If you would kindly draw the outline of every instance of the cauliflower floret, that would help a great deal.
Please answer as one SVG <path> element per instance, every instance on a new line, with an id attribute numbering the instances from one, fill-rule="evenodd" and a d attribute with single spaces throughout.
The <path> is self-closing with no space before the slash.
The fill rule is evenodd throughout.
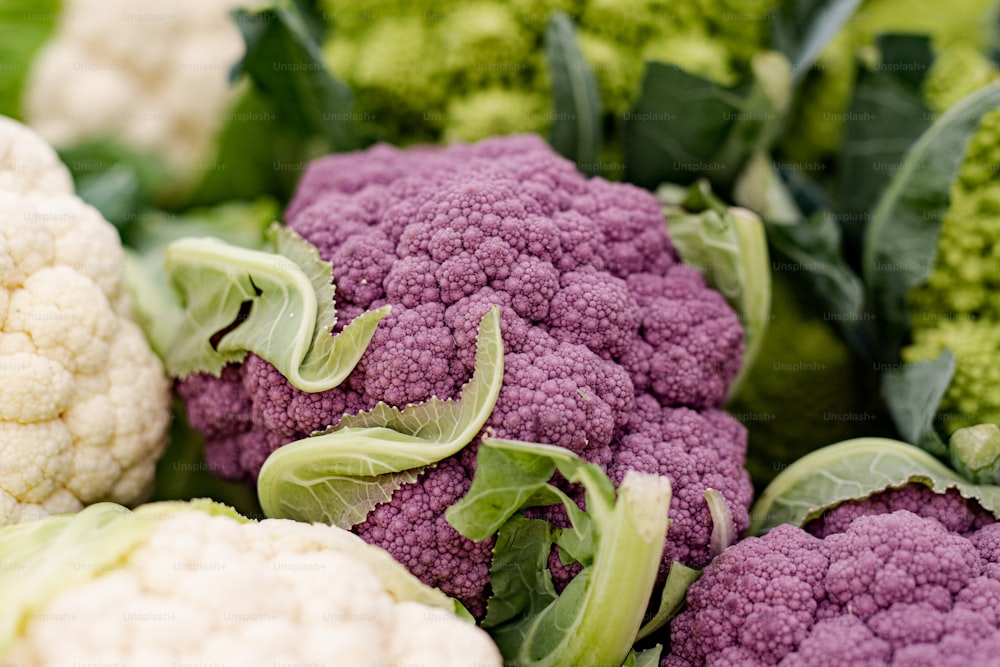
<path id="1" fill-rule="evenodd" d="M 671 623 L 671 655 L 662 662 L 663 667 L 719 664 L 800 666 L 843 665 L 980 665 L 1000 644 L 1000 617 L 994 612 L 1000 596 L 996 559 L 1000 524 L 985 511 L 955 494 L 935 494 L 926 487 L 915 485 L 837 507 L 806 530 L 784 523 L 760 538 L 750 537 L 725 550 L 687 591 L 687 608 Z"/>
<path id="2" fill-rule="evenodd" d="M 162 367 L 129 315 L 129 302 L 123 282 L 123 252 L 115 229 L 72 193 L 72 180 L 50 147 L 21 125 L 0 116 L 0 338 L 0 431 L 4 445 L 0 452 L 0 524 L 13 523 L 53 512 L 77 511 L 85 505 L 107 499 L 128 504 L 140 502 L 150 491 L 155 463 L 164 446 L 169 417 L 169 391 Z"/>
<path id="3" fill-rule="evenodd" d="M 92 507 L 69 522 L 75 536 L 103 543 L 99 546 L 63 539 L 58 546 L 75 551 L 72 559 L 57 561 L 45 536 L 31 545 L 39 561 L 54 558 L 46 573 L 58 584 L 47 587 L 15 638 L 0 636 L 1 656 L 6 663 L 35 667 L 79 663 L 124 664 L 159 667 L 216 662 L 261 667 L 282 664 L 406 665 L 419 664 L 464 667 L 471 664 L 499 667 L 502 663 L 498 650 L 485 632 L 455 615 L 452 600 L 420 584 L 386 554 L 338 528 L 279 520 L 241 522 L 217 506 L 197 502 L 151 504 L 129 515 L 103 505 Z M 95 527 L 78 526 L 94 511 L 107 512 Z M 91 536 L 99 530 L 107 533 L 100 541 Z M 16 606 L 10 612 L 24 614 L 25 609 Z"/>
<path id="4" fill-rule="evenodd" d="M 59 26 L 34 63 L 25 88 L 25 118 L 47 141 L 60 146 L 87 139 L 115 138 L 158 155 L 173 167 L 184 172 L 211 158 L 209 149 L 225 120 L 225 113 L 239 93 L 229 84 L 228 73 L 243 53 L 243 40 L 227 13 L 236 7 L 262 4 L 256 0 L 131 0 L 65 0 Z"/>

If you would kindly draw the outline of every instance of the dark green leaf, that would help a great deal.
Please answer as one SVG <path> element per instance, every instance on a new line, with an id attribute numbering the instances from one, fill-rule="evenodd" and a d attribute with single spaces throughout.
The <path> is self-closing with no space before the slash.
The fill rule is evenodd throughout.
<path id="1" fill-rule="evenodd" d="M 995 83 L 972 94 L 948 110 L 912 146 L 879 202 L 866 234 L 864 248 L 863 271 L 873 311 L 879 314 L 878 324 L 882 346 L 882 359 L 897 361 L 900 347 L 905 341 L 910 326 L 907 299 L 912 288 L 925 282 L 933 269 L 942 220 L 950 204 L 950 189 L 964 158 L 965 146 L 986 113 L 1000 106 L 1000 83 Z"/>
<path id="2" fill-rule="evenodd" d="M 558 597 L 548 568 L 548 560 L 554 541 L 552 526 L 546 521 L 517 516 L 504 523 L 499 531 L 493 552 L 494 556 L 490 568 L 490 583 L 492 594 L 488 602 L 487 614 L 482 623 L 484 628 L 496 627 L 521 615 L 536 612 L 549 604 Z"/>
<path id="3" fill-rule="evenodd" d="M 575 26 L 570 18 L 562 12 L 556 12 L 550 19 L 545 32 L 545 53 L 552 82 L 552 90 L 554 118 L 550 133 L 550 143 L 560 154 L 579 163 L 591 164 L 596 160 L 601 141 L 601 104 L 596 80 L 577 43 Z"/>
<path id="4" fill-rule="evenodd" d="M 786 55 L 792 64 L 792 73 L 795 80 L 801 79 L 816 60 L 829 42 L 840 30 L 852 15 L 860 4 L 860 0 L 793 0 L 781 4 L 773 15 L 773 35 L 775 46 Z"/>
<path id="5" fill-rule="evenodd" d="M 882 438 L 860 438 L 825 447 L 803 457 L 781 472 L 764 491 L 752 509 L 749 534 L 762 535 L 779 524 L 786 523 L 802 526 L 843 502 L 864 499 L 878 492 L 912 483 L 922 483 L 939 494 L 955 488 L 963 498 L 975 500 L 1000 519 L 1000 486 L 972 484 L 926 452 L 910 444 Z"/>
<path id="6" fill-rule="evenodd" d="M 59 150 L 60 158 L 69 169 L 74 178 L 76 191 L 82 199 L 96 208 L 104 218 L 123 231 L 145 211 L 155 205 L 157 198 L 164 194 L 162 183 L 168 180 L 169 172 L 165 164 L 150 154 L 141 152 L 112 140 L 82 142 Z"/>
<path id="7" fill-rule="evenodd" d="M 232 13 L 247 46 L 243 61 L 234 69 L 234 75 L 244 71 L 274 103 L 281 118 L 305 136 L 316 135 L 323 138 L 331 150 L 343 151 L 361 148 L 366 143 L 352 120 L 353 97 L 348 86 L 331 74 L 324 64 L 322 54 L 308 23 L 295 4 L 287 0 L 279 1 L 271 9 L 255 12 L 239 9 Z"/>
<path id="8" fill-rule="evenodd" d="M 861 69 L 843 123 L 843 138 L 837 166 L 839 198 L 842 212 L 857 214 L 845 220 L 863 220 L 898 169 L 904 153 L 930 125 L 932 114 L 923 101 L 922 84 L 933 58 L 929 37 L 922 35 L 882 35 L 877 39 L 881 60 L 875 69 Z M 860 239 L 863 233 L 863 224 L 849 224 L 844 226 L 851 238 Z"/>
<path id="9" fill-rule="evenodd" d="M 271 195 L 285 202 L 290 198 L 305 166 L 306 147 L 304 139 L 282 121 L 275 103 L 250 83 L 237 103 L 225 116 L 225 122 L 216 140 L 216 152 L 209 163 L 205 165 L 198 181 L 180 196 L 184 207 L 214 203 L 236 199 L 254 199 L 263 195 Z"/>
<path id="10" fill-rule="evenodd" d="M 945 455 L 947 450 L 944 442 L 935 429 L 934 419 L 941 401 L 954 375 L 956 362 L 951 350 L 945 349 L 936 360 L 916 362 L 895 367 L 883 374 L 881 381 L 881 393 L 896 426 L 903 439 L 926 450 L 935 455 Z"/>
<path id="11" fill-rule="evenodd" d="M 767 224 L 768 241 L 779 254 L 774 260 L 778 265 L 776 269 L 795 271 L 801 275 L 800 284 L 807 284 L 810 292 L 822 301 L 823 309 L 833 319 L 839 322 L 857 322 L 861 317 L 864 295 L 864 290 L 860 279 L 845 262 L 841 254 L 841 241 L 840 230 L 830 214 L 820 212 L 801 220 L 795 224 Z"/>
<path id="12" fill-rule="evenodd" d="M 790 87 L 788 63 L 777 53 L 759 53 L 752 62 L 754 75 L 752 80 L 731 88 L 725 87 L 687 72 L 677 66 L 663 63 L 647 63 L 639 100 L 626 117 L 624 136 L 627 180 L 651 189 L 665 182 L 688 184 L 700 177 L 706 177 L 719 192 L 726 196 L 742 167 L 753 154 L 770 146 L 782 122 Z"/>

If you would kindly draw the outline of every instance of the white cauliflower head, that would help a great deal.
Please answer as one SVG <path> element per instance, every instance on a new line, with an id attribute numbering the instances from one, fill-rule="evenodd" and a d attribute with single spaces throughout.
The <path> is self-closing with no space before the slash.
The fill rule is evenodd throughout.
<path id="1" fill-rule="evenodd" d="M 228 82 L 229 70 L 243 55 L 243 40 L 227 12 L 237 7 L 260 5 L 258 0 L 64 0 L 57 30 L 35 61 L 24 91 L 25 120 L 47 140 L 58 147 L 89 139 L 114 139 L 155 154 L 182 173 L 205 168 L 213 158 L 212 145 L 237 94 Z"/>
<path id="2" fill-rule="evenodd" d="M 91 663 L 172 667 L 179 664 L 223 664 L 272 667 L 278 664 L 368 666 L 379 665 L 432 665 L 436 667 L 502 666 L 499 651 L 485 632 L 456 615 L 453 600 L 419 582 L 385 552 L 336 527 L 274 519 L 250 523 L 223 506 L 208 501 L 157 503 L 130 512 L 112 504 L 96 505 L 71 518 L 52 517 L 32 526 L 19 526 L 0 532 L 0 553 L 20 551 L 5 562 L 10 575 L 0 571 L 0 591 L 13 621 L 0 627 L 0 659 L 26 667 Z M 31 586 L 33 577 L 44 571 L 48 585 Z"/>
<path id="3" fill-rule="evenodd" d="M 0 115 L 0 526 L 54 513 L 78 511 L 85 505 L 105 500 L 131 504 L 143 501 L 151 489 L 155 464 L 164 447 L 170 416 L 169 387 L 158 358 L 152 353 L 140 329 L 129 318 L 129 305 L 123 277 L 124 255 L 117 232 L 98 212 L 74 195 L 71 177 L 50 146 L 24 126 Z"/>

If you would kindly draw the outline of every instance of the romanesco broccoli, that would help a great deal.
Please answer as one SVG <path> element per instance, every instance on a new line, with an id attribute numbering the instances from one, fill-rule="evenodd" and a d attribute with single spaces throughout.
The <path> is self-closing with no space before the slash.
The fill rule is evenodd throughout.
<path id="1" fill-rule="evenodd" d="M 922 34 L 931 38 L 935 58 L 923 86 L 924 100 L 930 110 L 938 114 L 966 95 L 998 78 L 995 68 L 984 53 L 992 38 L 986 29 L 997 6 L 996 0 L 965 0 L 945 6 L 931 0 L 866 0 L 837 36 L 831 40 L 803 84 L 802 93 L 780 147 L 790 159 L 803 162 L 830 157 L 840 146 L 844 119 L 857 78 L 859 59 L 864 51 L 872 48 L 878 35 L 890 33 Z"/>
<path id="2" fill-rule="evenodd" d="M 622 114 L 638 96 L 646 60 L 670 62 L 723 84 L 734 84 L 747 69 L 751 55 L 769 44 L 769 18 L 777 0 L 691 2 L 667 3 L 662 0 L 547 0 L 543 2 L 481 0 L 476 3 L 382 0 L 375 3 L 352 0 L 324 0 L 324 15 L 330 27 L 324 51 L 327 66 L 351 86 L 361 120 L 381 138 L 398 144 L 444 140 L 476 141 L 496 134 L 546 131 L 553 119 L 548 72 L 542 46 L 547 22 L 556 10 L 575 18 L 581 50 L 593 70 L 606 114 Z"/>
<path id="3" fill-rule="evenodd" d="M 913 343 L 902 350 L 903 360 L 911 362 L 936 358 L 946 346 L 956 357 L 955 375 L 941 404 L 938 415 L 949 434 L 961 427 L 983 422 L 1000 423 L 1000 304 L 1000 191 L 1000 177 L 997 172 L 1000 159 L 1000 109 L 986 115 L 969 142 L 960 172 L 951 189 L 951 205 L 941 223 L 941 231 L 934 268 L 926 283 L 913 289 L 909 297 Z"/>

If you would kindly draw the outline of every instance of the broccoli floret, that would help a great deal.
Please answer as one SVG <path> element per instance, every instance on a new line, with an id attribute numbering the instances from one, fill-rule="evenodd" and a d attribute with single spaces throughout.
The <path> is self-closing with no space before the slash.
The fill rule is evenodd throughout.
<path id="1" fill-rule="evenodd" d="M 714 664 L 767 665 L 956 665 L 983 664 L 983 657 L 1000 645 L 1000 618 L 993 611 L 1000 600 L 1000 548 L 1000 524 L 974 503 L 963 499 L 954 491 L 939 495 L 923 486 L 910 486 L 839 506 L 805 530 L 784 523 L 760 538 L 751 537 L 722 552 L 687 591 L 687 608 L 671 624 L 672 655 L 663 661 L 663 667 Z"/>
<path id="2" fill-rule="evenodd" d="M 396 406 L 455 397 L 475 366 L 477 331 L 485 313 L 498 304 L 504 349 L 503 385 L 485 428 L 497 437 L 561 446 L 602 467 L 617 485 L 630 470 L 666 475 L 674 486 L 662 576 L 673 560 L 697 567 L 707 563 L 713 522 L 704 496 L 708 487 L 722 492 L 740 531 L 749 524 L 750 481 L 744 469 L 745 429 L 720 408 L 741 362 L 743 335 L 739 320 L 720 294 L 708 288 L 696 270 L 682 264 L 668 236 L 659 204 L 651 194 L 633 186 L 584 177 L 535 135 L 491 139 L 478 144 L 402 150 L 381 144 L 367 151 L 323 157 L 310 165 L 286 214 L 287 223 L 333 264 L 338 316 L 343 323 L 367 309 L 392 305 L 351 376 L 337 388 L 310 394 L 297 390 L 270 364 L 251 354 L 241 366 L 228 366 L 219 378 L 194 374 L 179 384 L 192 424 L 207 436 L 207 466 L 227 477 L 253 483 L 265 458 L 274 450 L 384 401 Z M 368 542 L 384 547 L 425 581 L 454 595 L 478 615 L 484 611 L 492 542 L 475 543 L 459 535 L 444 519 L 444 512 L 469 490 L 479 440 L 405 484 L 354 528 Z M 565 585 L 575 572 L 565 568 L 555 573 L 558 585 Z"/>
<path id="3" fill-rule="evenodd" d="M 937 358 L 946 347 L 956 356 L 956 373 L 938 409 L 948 435 L 958 428 L 984 422 L 1000 423 L 1000 369 L 995 361 L 1000 357 L 1000 258 L 1000 180 L 996 171 L 1000 161 L 1000 110 L 985 115 L 969 142 L 959 176 L 952 185 L 950 206 L 943 219 L 934 268 L 926 283 L 914 288 L 909 296 L 913 342 L 902 350 L 903 360 L 910 362 Z"/>

